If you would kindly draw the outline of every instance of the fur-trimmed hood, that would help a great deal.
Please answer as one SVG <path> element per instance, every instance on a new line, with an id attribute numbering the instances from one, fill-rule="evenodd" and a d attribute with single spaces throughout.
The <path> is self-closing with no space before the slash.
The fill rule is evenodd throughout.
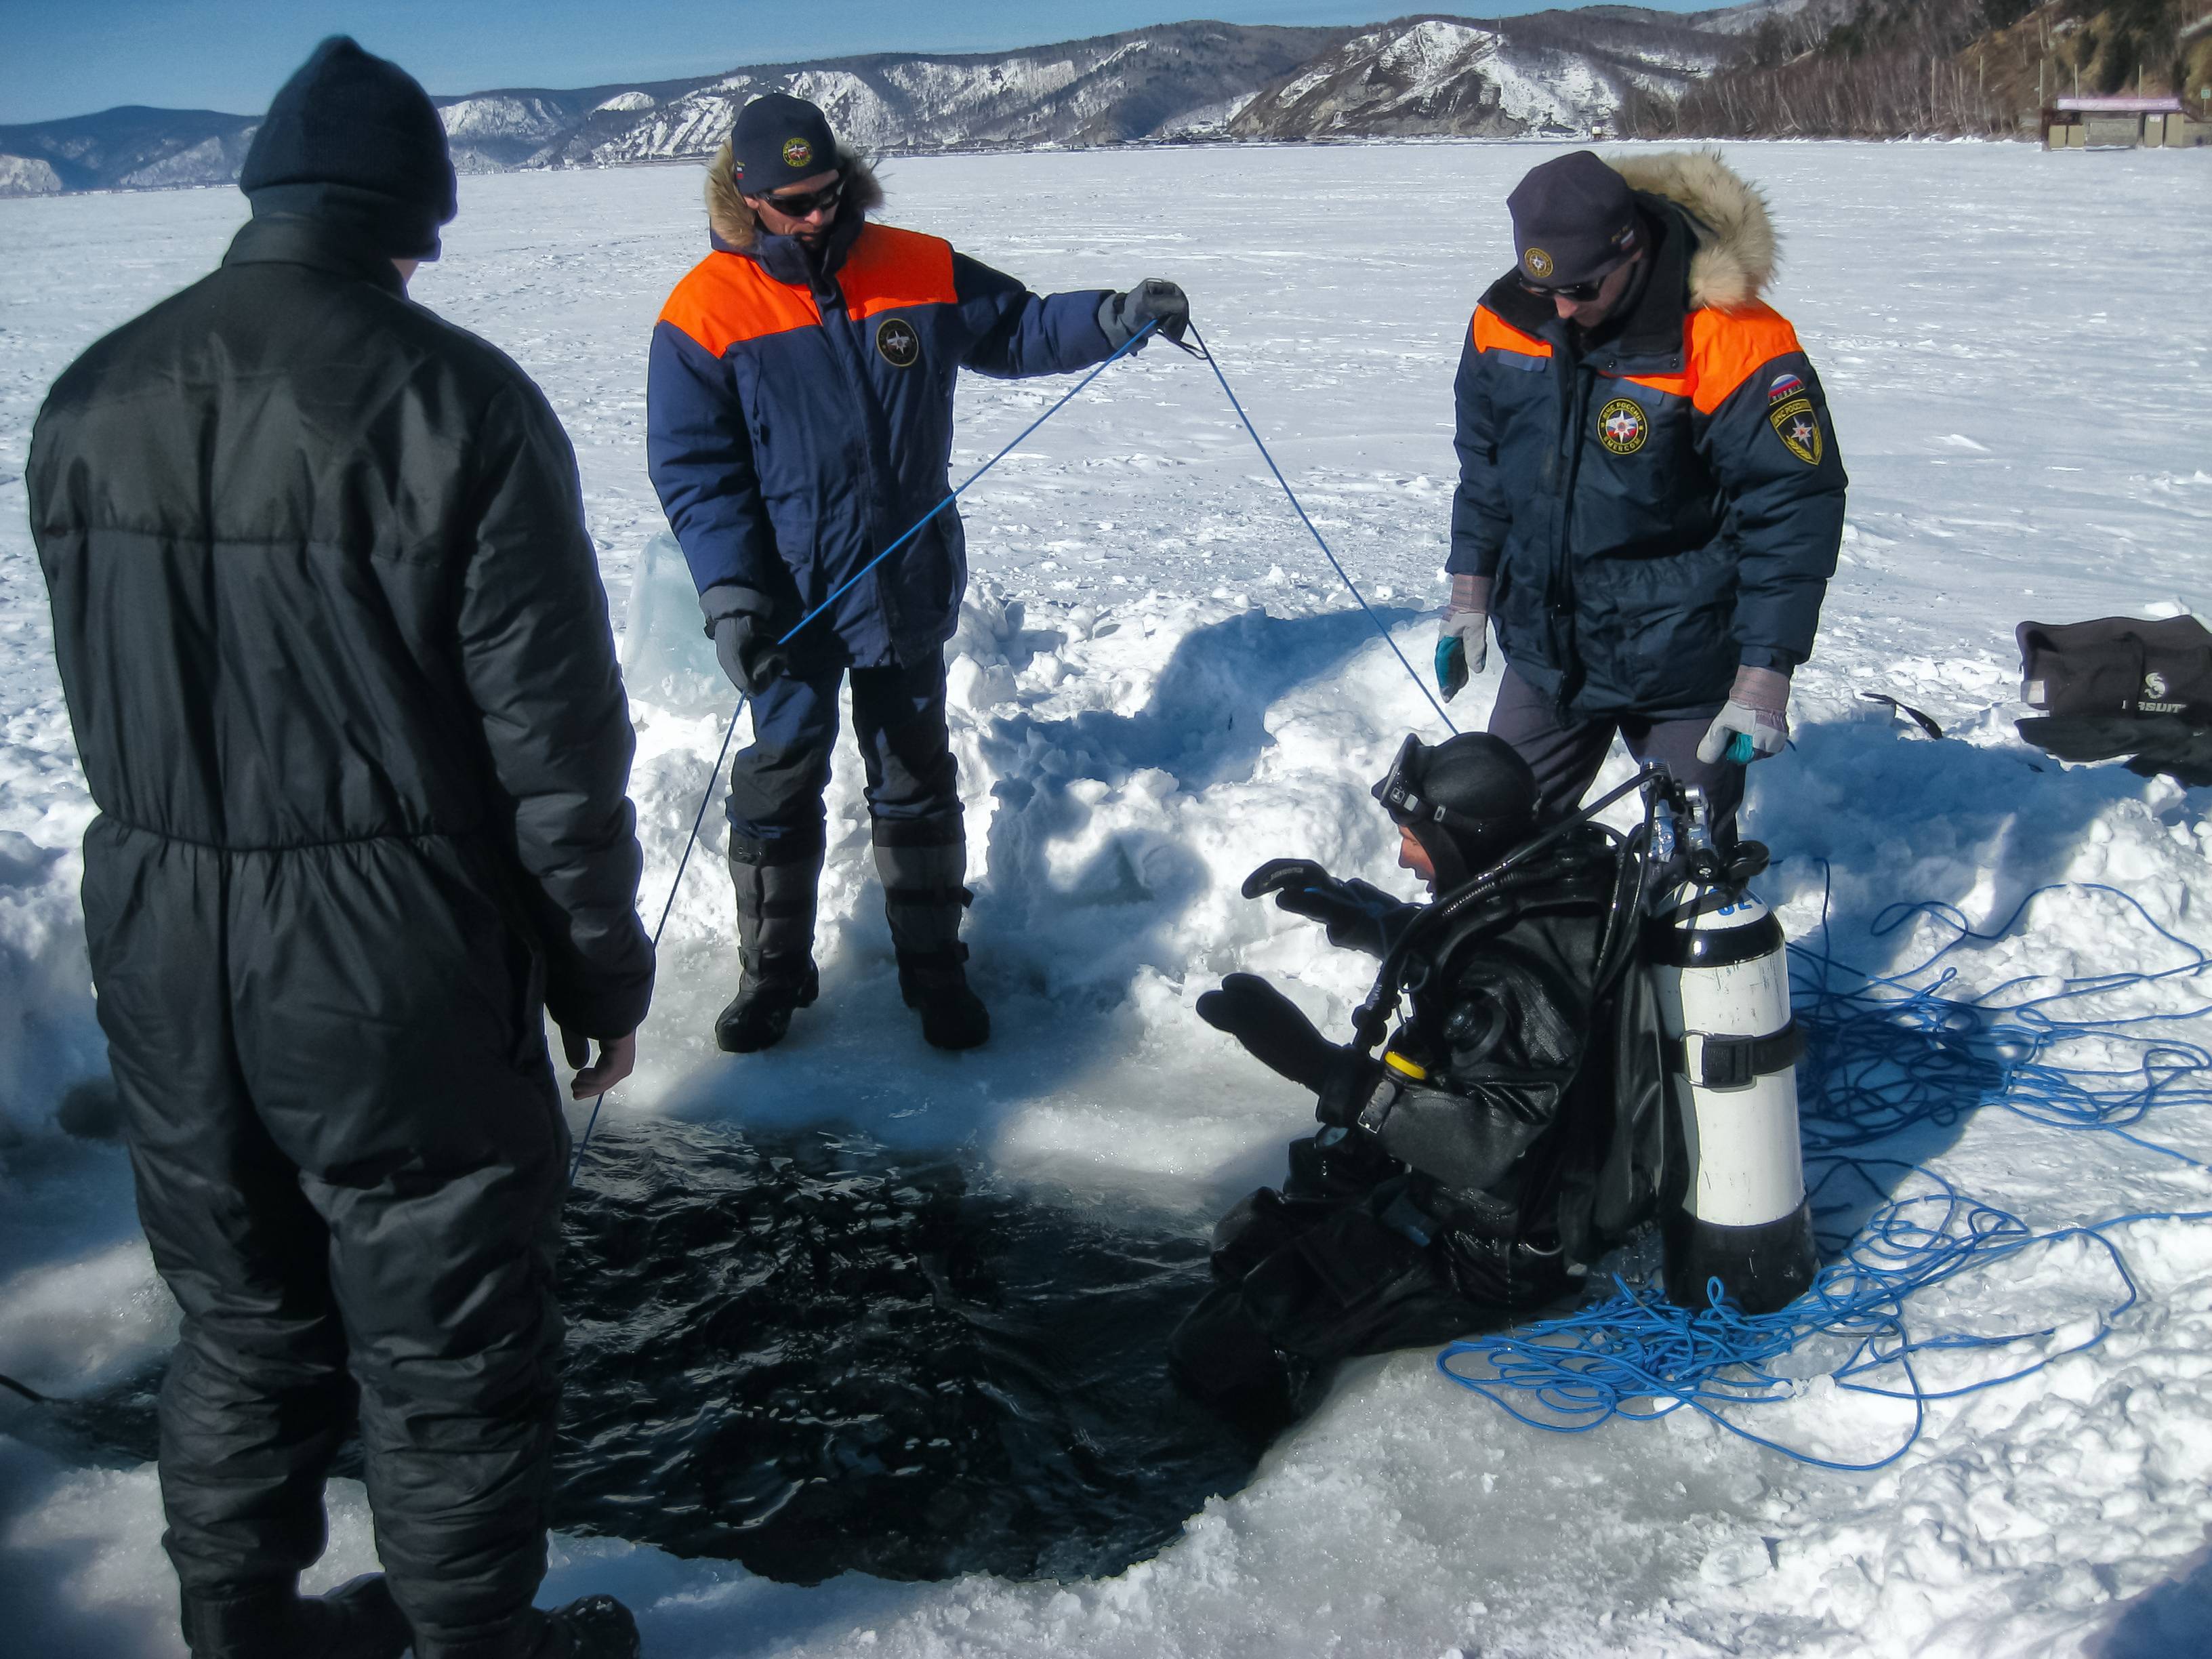
<path id="1" fill-rule="evenodd" d="M 1689 304 L 1726 311 L 1748 305 L 1772 279 L 1778 258 L 1778 240 L 1764 194 L 1727 166 L 1716 150 L 1697 150 L 1615 155 L 1603 158 L 1636 190 L 1661 197 L 1680 207 L 1689 216 L 1698 245 L 1688 264 Z"/>
<path id="2" fill-rule="evenodd" d="M 705 189 L 709 228 L 718 242 L 736 252 L 749 250 L 760 233 L 756 214 L 747 206 L 738 184 L 732 143 L 726 139 L 709 165 Z M 864 215 L 882 207 L 884 196 L 870 165 L 857 151 L 840 142 L 834 160 L 846 183 L 840 212 L 854 211 Z"/>

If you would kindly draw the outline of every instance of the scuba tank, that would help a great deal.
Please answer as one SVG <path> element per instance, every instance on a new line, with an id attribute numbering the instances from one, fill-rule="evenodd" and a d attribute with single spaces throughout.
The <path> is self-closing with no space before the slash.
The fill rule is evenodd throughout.
<path id="1" fill-rule="evenodd" d="M 1784 936 L 1779 922 L 1747 886 L 1764 856 L 1723 865 L 1710 840 L 1701 790 L 1680 791 L 1686 823 L 1676 822 L 1690 873 L 1657 903 L 1645 933 L 1645 950 L 1672 1060 L 1669 1084 L 1686 1168 L 1662 1217 L 1663 1277 L 1668 1299 L 1692 1310 L 1709 1306 L 1709 1281 L 1717 1279 L 1724 1296 L 1747 1314 L 1773 1312 L 1804 1291 L 1813 1280 L 1818 1260 L 1803 1178 L 1795 1070 L 1804 1041 L 1791 1015 Z M 1675 817 L 1662 799 L 1662 820 Z"/>

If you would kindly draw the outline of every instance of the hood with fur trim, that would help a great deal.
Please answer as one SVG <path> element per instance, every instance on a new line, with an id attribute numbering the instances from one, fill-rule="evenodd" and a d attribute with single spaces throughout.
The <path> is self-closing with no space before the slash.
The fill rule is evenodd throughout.
<path id="1" fill-rule="evenodd" d="M 708 167 L 705 193 L 710 230 L 721 243 L 736 251 L 750 250 L 759 232 L 757 216 L 746 204 L 735 178 L 736 167 L 732 145 L 726 139 Z M 850 147 L 840 142 L 835 160 L 846 184 L 841 210 L 855 210 L 865 215 L 883 206 L 884 194 L 869 163 Z"/>
<path id="2" fill-rule="evenodd" d="M 1715 150 L 1697 150 L 1604 157 L 1634 190 L 1663 198 L 1682 209 L 1690 218 L 1698 245 L 1688 264 L 1689 304 L 1726 311 L 1748 305 L 1772 279 L 1778 258 L 1778 239 L 1763 193 L 1729 167 Z"/>

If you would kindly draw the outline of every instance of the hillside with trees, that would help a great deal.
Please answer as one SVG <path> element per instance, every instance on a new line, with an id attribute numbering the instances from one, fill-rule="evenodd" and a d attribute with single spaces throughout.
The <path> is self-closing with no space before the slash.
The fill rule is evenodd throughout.
<path id="1" fill-rule="evenodd" d="M 2212 8 L 2201 0 L 1865 0 L 1842 17 L 1810 8 L 1793 16 L 1768 18 L 1747 36 L 1735 61 L 1688 87 L 1679 100 L 1640 99 L 1621 113 L 1624 134 L 1648 137 L 1783 137 L 2026 136 L 2038 131 L 2037 112 L 2061 95 L 2127 93 L 2179 95 L 2194 112 L 2205 106 L 2197 94 L 2212 82 Z"/>

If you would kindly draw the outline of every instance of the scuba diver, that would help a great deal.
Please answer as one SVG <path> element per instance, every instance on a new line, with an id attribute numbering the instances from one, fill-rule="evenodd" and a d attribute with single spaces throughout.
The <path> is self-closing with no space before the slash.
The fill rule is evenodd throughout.
<path id="1" fill-rule="evenodd" d="M 1419 875 L 1437 902 L 1406 904 L 1363 881 L 1334 879 L 1310 860 L 1275 859 L 1252 872 L 1243 891 L 1325 924 L 1330 943 L 1385 958 L 1376 994 L 1358 1015 L 1363 1042 L 1331 1042 L 1280 993 L 1250 974 L 1233 974 L 1198 1000 L 1198 1013 L 1282 1076 L 1316 1093 L 1320 1130 L 1291 1144 L 1287 1179 L 1242 1200 L 1214 1229 L 1213 1286 L 1170 1338 L 1176 1379 L 1199 1399 L 1254 1416 L 1296 1411 L 1340 1358 L 1447 1340 L 1576 1294 L 1590 1263 L 1656 1216 L 1665 1148 L 1666 1068 L 1649 976 L 1634 969 L 1647 864 L 1640 846 L 1582 817 L 1543 829 L 1532 769 L 1500 738 L 1468 732 L 1432 747 L 1409 735 L 1374 793 L 1401 830 L 1401 866 Z M 1408 1009 L 1376 1060 L 1370 1054 L 1402 990 Z"/>

